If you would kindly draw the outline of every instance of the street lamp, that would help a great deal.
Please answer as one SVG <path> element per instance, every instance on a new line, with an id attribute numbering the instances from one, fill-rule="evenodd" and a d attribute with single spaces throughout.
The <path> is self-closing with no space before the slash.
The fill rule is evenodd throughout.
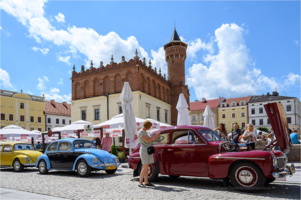
<path id="1" fill-rule="evenodd" d="M 103 95 L 107 97 L 107 120 L 109 120 L 109 94 L 111 93 L 107 93 Z"/>

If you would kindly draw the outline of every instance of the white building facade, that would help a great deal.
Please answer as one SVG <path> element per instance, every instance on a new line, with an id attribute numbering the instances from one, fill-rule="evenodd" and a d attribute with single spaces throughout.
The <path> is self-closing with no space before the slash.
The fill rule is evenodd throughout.
<path id="1" fill-rule="evenodd" d="M 71 105 L 66 103 L 67 102 L 60 103 L 56 102 L 53 100 L 49 101 L 45 101 L 45 106 L 46 126 L 46 131 L 56 127 L 62 127 L 71 124 Z"/>
<path id="2" fill-rule="evenodd" d="M 293 130 L 300 130 L 301 122 L 301 104 L 298 98 L 294 97 L 281 96 L 280 97 L 278 92 L 274 92 L 271 94 L 267 93 L 267 95 L 253 96 L 252 97 L 249 102 L 248 111 L 249 119 L 249 123 L 253 124 L 255 128 L 261 127 L 265 127 L 269 129 L 270 132 L 272 128 L 265 110 L 264 105 L 268 103 L 270 103 L 277 102 L 282 104 L 284 108 L 286 115 L 288 124 L 290 129 Z"/>

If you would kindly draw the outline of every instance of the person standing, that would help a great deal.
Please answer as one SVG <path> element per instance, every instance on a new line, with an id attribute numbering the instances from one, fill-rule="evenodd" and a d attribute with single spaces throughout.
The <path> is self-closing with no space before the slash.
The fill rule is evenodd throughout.
<path id="1" fill-rule="evenodd" d="M 232 138 L 233 138 L 232 142 L 234 143 L 238 143 L 239 136 L 241 135 L 241 129 L 238 129 L 238 127 L 236 123 L 234 125 L 233 123 L 233 128 L 234 130 L 232 132 Z"/>
<path id="2" fill-rule="evenodd" d="M 39 141 L 37 145 L 36 143 L 36 149 L 39 150 L 41 149 L 41 145 Z"/>
<path id="3" fill-rule="evenodd" d="M 160 135 L 160 132 L 151 137 L 146 131 L 150 129 L 153 123 L 148 120 L 147 120 L 143 123 L 143 127 L 138 133 L 138 138 L 141 145 L 140 144 L 140 149 L 139 151 L 141 159 L 142 165 L 143 165 L 142 169 L 140 173 L 139 187 L 144 188 L 146 187 L 144 186 L 154 186 L 152 183 L 148 182 L 148 172 L 149 164 L 150 164 L 154 163 L 154 159 L 152 153 L 150 156 L 148 153 L 147 148 L 151 146 L 151 143 L 157 139 Z M 144 183 L 143 185 L 143 181 L 144 179 Z"/>
<path id="4" fill-rule="evenodd" d="M 112 142 L 112 137 L 110 137 L 110 133 L 108 132 L 106 132 L 105 135 L 105 137 L 103 137 L 101 142 L 102 148 L 102 150 L 104 150 L 110 153 L 111 153 L 111 147 L 113 140 Z"/>
<path id="5" fill-rule="evenodd" d="M 247 129 L 244 133 L 242 137 L 245 142 L 247 146 L 247 151 L 254 150 L 255 150 L 255 146 L 256 138 L 253 124 L 248 124 Z"/>
<path id="6" fill-rule="evenodd" d="M 222 122 L 220 125 L 219 123 L 219 126 L 213 130 L 213 131 L 217 133 L 217 135 L 221 138 L 225 138 L 226 135 L 227 137 L 227 132 L 225 128 L 225 126 Z"/>
<path id="7" fill-rule="evenodd" d="M 290 133 L 290 137 L 292 142 L 292 144 L 300 144 L 299 138 L 300 139 L 299 135 L 297 133 L 299 132 L 295 130 L 295 131 Z"/>

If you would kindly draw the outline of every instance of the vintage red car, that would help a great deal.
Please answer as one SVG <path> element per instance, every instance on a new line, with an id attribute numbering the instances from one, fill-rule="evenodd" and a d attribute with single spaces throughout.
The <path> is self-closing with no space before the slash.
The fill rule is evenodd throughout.
<path id="1" fill-rule="evenodd" d="M 149 180 L 153 181 L 157 178 L 159 174 L 168 175 L 172 178 L 176 178 L 183 176 L 208 177 L 212 179 L 223 179 L 226 185 L 230 180 L 232 185 L 237 188 L 244 189 L 258 189 L 280 177 L 291 175 L 295 172 L 294 166 L 287 166 L 288 159 L 286 155 L 290 150 L 291 143 L 288 131 L 288 127 L 285 114 L 280 103 L 271 103 L 264 105 L 276 137 L 276 140 L 272 143 L 280 147 L 281 151 L 277 150 L 271 150 L 273 146 L 264 150 L 240 151 L 238 145 L 233 143 L 222 141 L 213 131 L 206 127 L 200 126 L 180 126 L 172 127 L 162 130 L 160 137 L 152 144 L 155 148 L 154 159 L 155 163 L 151 164 L 149 168 Z M 129 158 L 129 167 L 134 170 L 133 175 L 138 176 L 141 170 L 141 162 L 139 153 L 140 143 L 133 151 Z"/>

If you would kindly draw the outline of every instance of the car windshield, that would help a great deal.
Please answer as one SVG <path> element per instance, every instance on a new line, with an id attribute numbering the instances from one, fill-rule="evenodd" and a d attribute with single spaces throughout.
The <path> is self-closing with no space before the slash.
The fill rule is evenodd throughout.
<path id="1" fill-rule="evenodd" d="M 35 148 L 30 144 L 15 144 L 14 147 L 15 152 L 16 151 L 23 150 L 35 150 Z"/>
<path id="2" fill-rule="evenodd" d="M 199 130 L 199 132 L 202 136 L 204 138 L 208 141 L 221 141 L 221 138 L 212 130 Z"/>
<path id="3" fill-rule="evenodd" d="M 92 141 L 82 140 L 76 140 L 73 142 L 74 146 L 75 149 L 86 148 L 95 148 L 94 143 L 93 145 Z"/>

